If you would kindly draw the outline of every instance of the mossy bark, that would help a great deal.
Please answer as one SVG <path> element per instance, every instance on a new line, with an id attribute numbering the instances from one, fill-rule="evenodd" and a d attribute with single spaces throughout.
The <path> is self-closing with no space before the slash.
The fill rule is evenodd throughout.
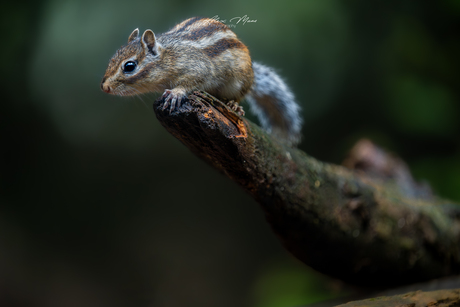
<path id="1" fill-rule="evenodd" d="M 460 208 L 458 204 L 428 195 L 423 198 L 417 193 L 410 192 L 396 180 L 380 178 L 340 166 L 320 162 L 300 150 L 286 146 L 263 131 L 256 125 L 232 112 L 227 106 L 204 92 L 195 92 L 186 104 L 171 112 L 161 110 L 162 101 L 155 102 L 154 108 L 157 118 L 166 129 L 194 153 L 240 185 L 260 204 L 273 230 L 288 250 L 304 263 L 321 272 L 351 283 L 367 286 L 384 287 L 417 282 L 460 273 Z"/>

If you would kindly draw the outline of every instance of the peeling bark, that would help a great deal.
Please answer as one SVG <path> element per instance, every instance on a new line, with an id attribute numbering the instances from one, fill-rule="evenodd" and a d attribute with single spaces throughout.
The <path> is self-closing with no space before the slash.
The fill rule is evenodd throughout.
<path id="1" fill-rule="evenodd" d="M 356 168 L 357 162 L 366 158 L 358 154 L 347 162 L 355 171 L 341 166 L 323 163 L 294 148 L 290 148 L 269 135 L 254 124 L 232 112 L 226 105 L 204 92 L 196 92 L 188 97 L 190 102 L 171 112 L 161 110 L 161 101 L 155 102 L 154 109 L 159 122 L 195 154 L 236 182 L 260 204 L 273 230 L 288 250 L 304 263 L 319 271 L 347 282 L 370 287 L 384 287 L 412 283 L 460 273 L 460 205 L 431 195 L 427 190 L 409 181 L 408 173 L 398 174 L 400 169 L 383 177 L 378 163 L 370 162 L 372 171 Z"/>

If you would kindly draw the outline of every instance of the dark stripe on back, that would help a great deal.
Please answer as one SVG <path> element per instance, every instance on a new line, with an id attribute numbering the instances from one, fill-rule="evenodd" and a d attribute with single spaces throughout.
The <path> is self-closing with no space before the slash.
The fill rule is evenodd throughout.
<path id="1" fill-rule="evenodd" d="M 212 45 L 203 49 L 203 50 L 208 56 L 212 58 L 218 56 L 223 52 L 226 50 L 235 48 L 244 49 L 247 47 L 237 39 L 233 39 L 223 38 Z"/>
<path id="2" fill-rule="evenodd" d="M 212 36 L 215 32 L 224 31 L 228 30 L 228 27 L 224 24 L 220 22 L 216 21 L 212 19 L 197 17 L 192 18 L 182 26 L 176 30 L 165 33 L 164 36 L 178 36 L 186 40 L 196 41 L 206 37 Z M 198 22 L 201 22 L 201 26 L 192 30 L 186 28 Z"/>
<path id="3" fill-rule="evenodd" d="M 191 32 L 181 36 L 185 39 L 193 41 L 200 40 L 200 39 L 214 35 L 214 33 L 227 30 L 227 26 L 221 23 L 209 23 Z"/>
<path id="4" fill-rule="evenodd" d="M 187 21 L 184 25 L 183 24 L 181 28 L 176 29 L 173 33 L 179 33 L 185 30 L 185 28 L 186 28 L 196 22 L 204 18 L 202 17 L 192 17 L 194 18 L 190 18 L 188 22 Z"/>

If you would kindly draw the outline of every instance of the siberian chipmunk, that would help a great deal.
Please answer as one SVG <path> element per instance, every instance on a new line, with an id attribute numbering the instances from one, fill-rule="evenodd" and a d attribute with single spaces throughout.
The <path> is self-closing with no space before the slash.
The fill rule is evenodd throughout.
<path id="1" fill-rule="evenodd" d="M 111 59 L 101 83 L 101 89 L 106 93 L 123 96 L 152 92 L 163 92 L 164 102 L 163 109 L 175 110 L 193 90 L 203 90 L 218 98 L 238 102 L 245 98 L 249 103 L 253 112 L 266 130 L 288 144 L 297 145 L 300 140 L 302 120 L 300 116 L 300 106 L 294 101 L 294 96 L 282 79 L 270 68 L 252 61 L 248 49 L 226 25 L 213 19 L 196 17 L 188 19 L 177 25 L 167 32 L 157 37 L 151 30 L 146 30 L 140 38 L 136 28 L 129 37 L 127 45 L 120 48 Z"/>

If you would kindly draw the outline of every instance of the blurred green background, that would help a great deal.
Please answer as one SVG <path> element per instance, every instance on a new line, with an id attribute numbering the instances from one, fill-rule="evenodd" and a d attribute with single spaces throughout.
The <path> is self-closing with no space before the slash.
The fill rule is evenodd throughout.
<path id="1" fill-rule="evenodd" d="M 258 205 L 235 184 L 198 159 L 159 125 L 151 107 L 157 95 L 146 95 L 141 98 L 112 97 L 100 91 L 99 84 L 109 60 L 135 27 L 161 33 L 186 18 L 197 15 L 225 19 L 245 15 L 258 22 L 237 25 L 234 30 L 249 48 L 254 59 L 277 69 L 290 85 L 302 106 L 305 120 L 301 149 L 323 161 L 340 163 L 356 140 L 366 136 L 405 159 L 418 180 L 428 180 L 438 195 L 460 201 L 460 31 L 460 0 L 385 0 L 230 1 L 60 0 L 2 1 L 1 93 L 0 246 L 0 306 L 210 306 L 286 307 L 303 305 L 351 292 L 349 288 L 309 269 L 290 256 L 271 232 Z"/>

